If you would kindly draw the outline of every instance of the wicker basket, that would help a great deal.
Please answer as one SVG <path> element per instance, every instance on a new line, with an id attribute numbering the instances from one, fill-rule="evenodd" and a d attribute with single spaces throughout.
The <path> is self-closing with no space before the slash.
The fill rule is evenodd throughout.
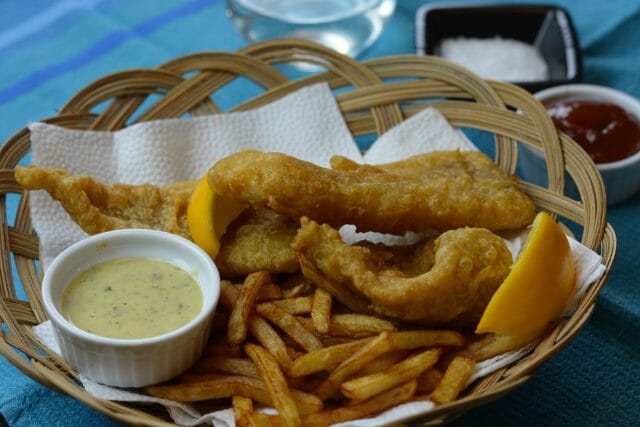
<path id="1" fill-rule="evenodd" d="M 232 109 L 244 110 L 268 103 L 303 86 L 324 81 L 339 92 L 335 97 L 353 136 L 372 133 L 382 134 L 405 118 L 429 106 L 437 107 L 452 125 L 480 129 L 495 134 L 495 161 L 504 170 L 512 174 L 516 171 L 518 145 L 515 141 L 543 149 L 546 155 L 549 179 L 548 189 L 525 182 L 520 183 L 537 206 L 573 223 L 579 229 L 582 243 L 600 253 L 609 270 L 616 251 L 616 238 L 612 227 L 606 223 L 603 184 L 595 166 L 574 141 L 556 132 L 543 107 L 527 92 L 510 84 L 484 81 L 461 67 L 434 57 L 399 56 L 374 59 L 360 63 L 319 46 L 304 41 L 282 40 L 252 46 L 238 53 L 201 53 L 178 58 L 153 69 L 141 69 L 119 72 L 99 79 L 82 90 L 65 105 L 57 116 L 42 121 L 73 129 L 116 130 L 131 124 L 134 114 L 137 121 L 194 115 L 214 114 L 220 111 L 211 95 L 238 77 L 248 78 L 264 89 L 264 93 Z M 0 353 L 32 379 L 82 401 L 106 415 L 126 423 L 146 425 L 167 425 L 167 417 L 162 408 L 121 404 L 94 398 L 79 385 L 77 374 L 66 363 L 38 341 L 30 327 L 46 320 L 41 300 L 38 267 L 38 239 L 31 226 L 28 207 L 28 196 L 15 181 L 13 169 L 30 150 L 29 129 L 22 129 L 4 143 L 0 152 L 1 195 L 0 214 L 1 283 L 0 314 L 5 329 L 0 340 Z M 529 356 L 482 379 L 454 403 L 440 406 L 419 418 L 421 422 L 439 423 L 449 420 L 462 411 L 496 398 L 526 381 L 540 365 L 566 345 L 586 322 L 593 309 L 596 297 L 606 278 L 602 277 L 584 296 L 574 314 L 563 321 L 541 341 Z M 301 61 L 319 65 L 329 70 L 298 80 L 290 80 L 273 64 Z M 565 170 L 572 176 L 578 187 L 581 200 L 575 201 L 562 195 Z M 24 301 L 17 299 L 12 276 L 12 257 L 28 299 Z M 7 195 L 12 193 L 19 197 L 17 214 L 12 226 L 6 207 Z"/>

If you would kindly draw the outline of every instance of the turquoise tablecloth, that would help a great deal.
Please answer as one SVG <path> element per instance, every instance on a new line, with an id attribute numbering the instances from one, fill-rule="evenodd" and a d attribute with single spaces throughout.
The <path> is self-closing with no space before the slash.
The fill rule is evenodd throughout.
<path id="1" fill-rule="evenodd" d="M 63 0 L 56 2 L 44 0 L 0 1 L 0 142 L 29 122 L 53 115 L 69 98 L 88 83 L 110 72 L 134 67 L 152 67 L 177 56 L 204 50 L 237 50 L 245 45 L 225 15 L 224 1 L 215 0 L 136 0 Z M 457 420 L 453 425 L 638 425 L 640 420 L 640 291 L 637 278 L 638 222 L 640 215 L 640 194 L 625 204 L 611 208 L 608 217 L 619 237 L 619 251 L 614 270 L 598 300 L 595 312 L 586 327 L 570 345 L 542 367 L 533 378 L 517 390 L 495 402 L 469 412 Z M 593 0 L 573 1 L 554 1 L 568 9 L 576 25 L 584 60 L 584 82 L 613 86 L 640 98 L 640 2 L 624 0 Z M 5 360 L 0 358 L 0 411 L 11 426 L 60 425 L 112 425 L 116 423 L 71 398 L 56 393 L 29 379 Z M 413 19 L 415 11 L 424 1 L 399 1 L 397 12 L 377 43 L 363 54 L 364 58 L 413 52 Z M 9 209 L 15 208 L 9 200 Z"/>

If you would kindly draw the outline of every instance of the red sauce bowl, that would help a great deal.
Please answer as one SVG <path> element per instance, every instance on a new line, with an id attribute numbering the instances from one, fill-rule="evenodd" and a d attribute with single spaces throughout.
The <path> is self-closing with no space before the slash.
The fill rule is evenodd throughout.
<path id="1" fill-rule="evenodd" d="M 628 199 L 640 191 L 640 101 L 624 92 L 609 87 L 587 84 L 571 84 L 553 87 L 538 92 L 533 95 L 546 107 L 559 130 L 565 133 L 581 145 L 594 161 L 603 178 L 606 191 L 607 204 L 612 205 Z M 540 152 L 536 152 L 523 146 L 521 168 L 523 177 L 528 181 L 546 186 L 546 168 Z M 578 194 L 574 183 L 568 179 L 566 193 L 575 198 Z"/>

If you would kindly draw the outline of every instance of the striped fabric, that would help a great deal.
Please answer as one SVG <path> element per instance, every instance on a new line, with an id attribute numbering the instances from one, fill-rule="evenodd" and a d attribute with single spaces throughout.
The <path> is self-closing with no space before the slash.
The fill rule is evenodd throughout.
<path id="1" fill-rule="evenodd" d="M 53 115 L 72 95 L 92 81 L 110 72 L 137 67 L 151 67 L 187 53 L 210 50 L 234 51 L 245 45 L 226 16 L 224 0 L 5 0 L 0 2 L 0 140 L 4 140 L 31 121 Z M 640 216 L 640 199 L 639 195 L 627 203 L 609 209 L 609 219 L 618 233 L 620 244 L 616 266 L 600 298 L 593 316 L 586 328 L 570 346 L 542 367 L 533 379 L 516 391 L 498 401 L 474 410 L 457 420 L 453 425 L 547 425 L 562 426 L 585 425 L 632 425 L 640 423 L 640 406 L 636 397 L 640 392 L 640 358 L 637 344 L 640 340 L 640 288 L 637 284 L 638 225 Z M 552 1 L 544 2 L 559 4 L 569 10 L 576 25 L 583 52 L 586 82 L 610 85 L 640 98 L 640 2 L 621 0 Z M 71 398 L 55 393 L 29 379 L 2 358 L 0 362 L 0 412 L 11 426 L 110 426 L 114 422 Z M 399 0 L 397 11 L 379 41 L 363 54 L 363 58 L 413 52 L 413 23 L 415 11 L 425 1 Z M 495 0 L 491 3 L 523 3 L 516 0 Z M 9 212 L 15 211 L 15 200 L 8 199 Z"/>

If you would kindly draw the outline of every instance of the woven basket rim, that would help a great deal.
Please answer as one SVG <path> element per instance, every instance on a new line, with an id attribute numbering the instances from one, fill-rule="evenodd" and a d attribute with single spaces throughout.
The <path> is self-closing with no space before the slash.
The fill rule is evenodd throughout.
<path id="1" fill-rule="evenodd" d="M 514 174 L 517 163 L 518 142 L 544 150 L 550 183 L 546 189 L 523 181 L 522 187 L 540 208 L 582 227 L 582 243 L 601 254 L 608 273 L 614 261 L 617 243 L 613 227 L 606 222 L 603 182 L 593 163 L 574 141 L 556 132 L 543 107 L 527 92 L 510 84 L 483 80 L 461 67 L 439 58 L 398 55 L 359 62 L 309 42 L 297 40 L 281 40 L 257 44 L 237 52 L 205 52 L 176 58 L 153 69 L 126 70 L 107 75 L 89 84 L 70 99 L 57 115 L 42 121 L 73 129 L 113 130 L 128 126 L 133 113 L 139 113 L 137 121 L 217 113 L 221 110 L 210 95 L 239 76 L 250 79 L 266 90 L 263 94 L 234 106 L 233 111 L 264 105 L 300 87 L 324 81 L 333 89 L 346 88 L 335 97 L 353 135 L 375 132 L 380 134 L 427 106 L 434 106 L 454 125 L 481 129 L 495 133 L 496 162 L 503 170 Z M 31 225 L 27 192 L 23 192 L 13 177 L 13 170 L 30 150 L 29 130 L 25 127 L 9 138 L 0 150 L 1 195 L 14 194 L 19 195 L 18 210 L 13 225 L 5 209 L 2 216 L 0 267 L 2 286 L 0 293 L 0 316 L 7 331 L 0 340 L 0 353 L 26 375 L 47 386 L 74 397 L 106 415 L 123 422 L 144 425 L 170 425 L 155 410 L 95 399 L 77 384 L 78 375 L 61 358 L 39 343 L 30 326 L 46 320 L 39 293 L 38 241 Z M 568 344 L 585 324 L 593 310 L 595 300 L 607 277 L 607 273 L 586 292 L 573 316 L 563 320 L 538 343 L 534 352 L 522 360 L 479 381 L 464 398 L 407 421 L 440 422 L 450 420 L 461 412 L 499 397 L 525 382 L 539 366 Z M 290 80 L 274 65 L 279 63 L 305 61 L 326 66 L 328 70 L 297 80 Z M 580 201 L 562 195 L 565 171 L 570 174 L 580 189 Z M 18 301 L 12 276 L 12 257 L 28 301 Z M 162 98 L 143 111 L 137 111 L 152 93 Z M 107 107 L 97 113 L 101 104 Z"/>

